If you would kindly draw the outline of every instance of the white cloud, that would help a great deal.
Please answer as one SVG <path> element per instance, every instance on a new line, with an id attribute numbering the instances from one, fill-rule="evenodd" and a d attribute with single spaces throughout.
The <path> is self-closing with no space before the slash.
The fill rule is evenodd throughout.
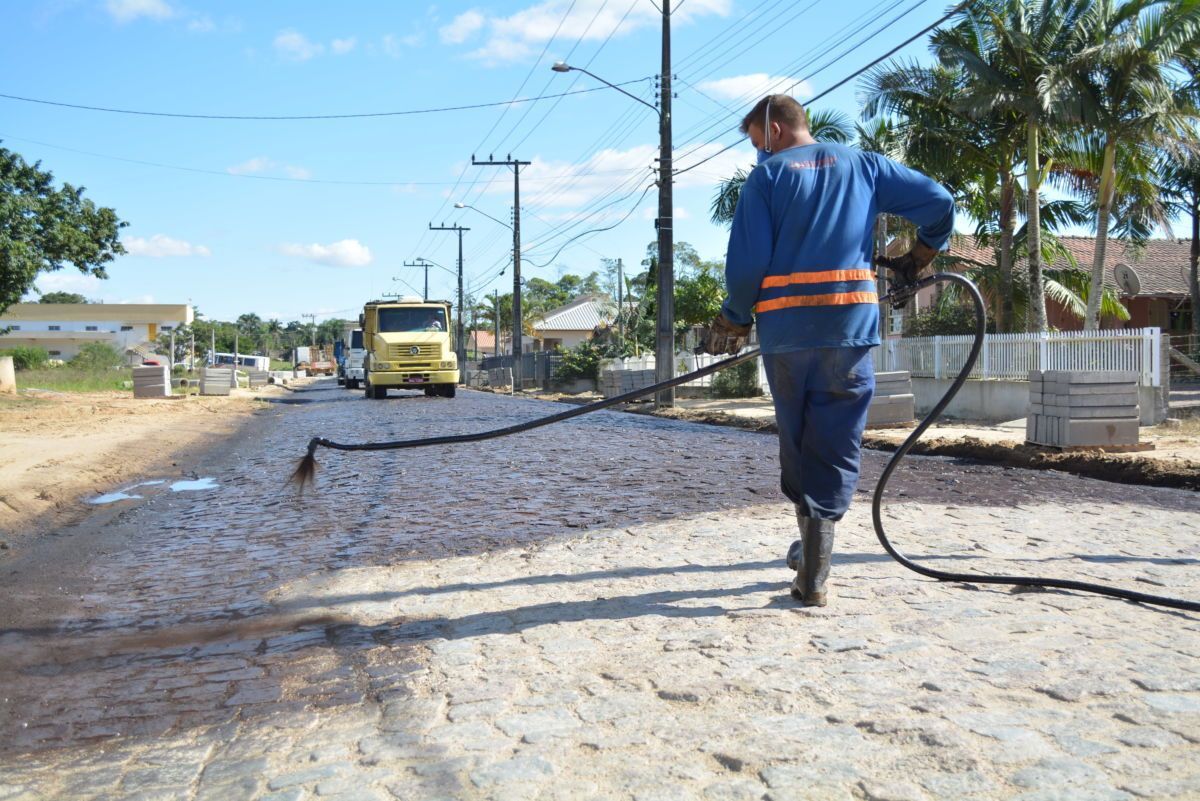
<path id="1" fill-rule="evenodd" d="M 256 156 L 246 161 L 226 168 L 226 172 L 235 175 L 283 175 L 290 178 L 302 180 L 312 178 L 312 171 L 302 166 L 281 164 L 265 156 Z"/>
<path id="2" fill-rule="evenodd" d="M 235 175 L 258 174 L 263 173 L 274 165 L 272 161 L 266 157 L 261 156 L 252 158 L 240 164 L 235 165 L 225 168 L 227 172 Z"/>
<path id="3" fill-rule="evenodd" d="M 486 18 L 478 11 L 472 9 L 459 15 L 450 23 L 439 29 L 439 38 L 443 43 L 452 44 L 461 44 L 483 28 Z"/>
<path id="4" fill-rule="evenodd" d="M 342 55 L 353 51 L 357 45 L 357 41 L 355 37 L 350 37 L 343 39 L 333 39 L 330 45 L 331 52 L 336 55 Z"/>
<path id="5" fill-rule="evenodd" d="M 187 27 L 189 31 L 196 33 L 208 33 L 216 30 L 216 25 L 210 16 L 204 15 L 193 18 L 189 21 Z"/>
<path id="6" fill-rule="evenodd" d="M 639 2 L 626 17 L 624 9 L 602 0 L 545 0 L 506 17 L 483 17 L 478 12 L 470 10 L 439 30 L 443 42 L 450 44 L 462 43 L 480 31 L 487 30 L 485 44 L 470 53 L 470 57 L 488 64 L 500 64 L 528 57 L 557 34 L 558 41 L 601 41 L 612 35 L 625 35 L 641 28 L 661 25 L 661 15 L 650 2 Z M 725 16 L 730 13 L 732 0 L 688 0 L 675 18 L 680 25 L 700 16 L 712 15 Z"/>
<path id="7" fill-rule="evenodd" d="M 792 87 L 797 83 L 795 79 L 784 76 L 775 76 L 764 73 L 754 73 L 702 82 L 697 88 L 719 100 L 732 100 L 750 105 L 769 93 L 782 93 L 786 91 L 795 97 L 803 97 L 811 93 L 811 87 L 805 80 Z"/>
<path id="8" fill-rule="evenodd" d="M 691 218 L 691 214 L 683 207 L 675 207 L 673 211 L 673 220 L 686 220 Z M 657 204 L 643 209 L 641 215 L 644 220 L 654 220 L 658 214 Z"/>
<path id="9" fill-rule="evenodd" d="M 85 275 L 73 270 L 69 271 L 65 269 L 39 275 L 36 281 L 37 290 L 41 293 L 60 291 L 72 292 L 91 297 L 99 290 L 103 288 L 104 280 L 90 275 Z M 25 296 L 28 301 L 36 301 L 39 293 L 29 292 Z"/>
<path id="10" fill-rule="evenodd" d="M 531 165 L 522 171 L 522 198 L 528 198 L 529 205 L 544 208 L 568 208 L 580 206 L 600 197 L 613 190 L 618 192 L 600 202 L 607 202 L 635 190 L 640 193 L 642 187 L 654 180 L 650 170 L 658 153 L 657 146 L 646 144 L 622 151 L 607 149 L 593 154 L 587 161 L 580 163 L 550 161 L 534 156 Z M 501 181 L 493 181 L 487 191 L 493 194 L 511 194 L 511 184 Z M 635 180 L 636 172 L 642 175 Z"/>
<path id="11" fill-rule="evenodd" d="M 285 244 L 280 246 L 280 251 L 286 255 L 300 257 L 323 265 L 342 267 L 360 267 L 368 265 L 374 260 L 368 247 L 354 239 L 345 239 L 328 245 L 316 244 Z"/>
<path id="12" fill-rule="evenodd" d="M 154 296 L 150 294 L 146 294 L 138 296 L 123 298 L 114 302 L 121 304 L 155 304 L 156 301 Z"/>
<path id="13" fill-rule="evenodd" d="M 282 30 L 275 38 L 273 44 L 276 51 L 283 58 L 294 61 L 305 61 L 322 54 L 325 49 L 324 45 L 309 40 L 301 33 L 293 29 Z"/>
<path id="14" fill-rule="evenodd" d="M 119 23 L 127 23 L 142 17 L 158 20 L 163 20 L 174 16 L 175 10 L 164 0 L 106 0 L 105 7 L 109 14 Z"/>
<path id="15" fill-rule="evenodd" d="M 148 239 L 137 237 L 131 237 L 127 239 L 123 243 L 129 255 L 157 258 L 199 256 L 206 257 L 212 254 L 208 247 L 200 245 L 195 245 L 186 241 L 172 238 L 162 234 L 156 234 Z"/>

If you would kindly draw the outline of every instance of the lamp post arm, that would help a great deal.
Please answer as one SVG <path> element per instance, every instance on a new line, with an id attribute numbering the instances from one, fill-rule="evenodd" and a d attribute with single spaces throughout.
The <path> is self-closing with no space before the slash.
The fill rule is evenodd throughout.
<path id="1" fill-rule="evenodd" d="M 661 117 L 661 113 L 660 109 L 641 98 L 636 96 L 619 86 L 610 82 L 599 76 L 583 68 L 570 66 L 569 70 L 577 71 L 581 72 L 629 97 L 634 100 L 649 108 Z"/>

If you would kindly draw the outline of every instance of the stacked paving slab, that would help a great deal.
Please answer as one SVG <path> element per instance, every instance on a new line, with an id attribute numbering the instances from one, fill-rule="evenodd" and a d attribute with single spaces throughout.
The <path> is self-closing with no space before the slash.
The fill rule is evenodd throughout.
<path id="1" fill-rule="evenodd" d="M 875 373 L 876 389 L 869 408 L 867 422 L 868 427 L 881 427 L 909 423 L 915 419 L 915 400 L 912 390 L 911 375 L 909 371 Z"/>
<path id="2" fill-rule="evenodd" d="M 200 395 L 230 395 L 233 376 L 231 368 L 219 368 L 207 367 L 202 370 L 200 382 Z"/>
<path id="3" fill-rule="evenodd" d="M 159 366 L 141 366 L 132 368 L 134 398 L 143 398 L 166 397 L 171 395 L 171 384 L 169 374 L 169 368 L 165 365 Z"/>
<path id="4" fill-rule="evenodd" d="M 646 370 L 604 370 L 600 372 L 599 389 L 600 393 L 606 398 L 618 395 L 651 385 L 655 383 L 655 370 L 650 369 Z"/>
<path id="5" fill-rule="evenodd" d="M 265 386 L 268 382 L 269 378 L 269 371 L 262 371 L 252 370 L 248 372 L 249 389 Z"/>
<path id="6" fill-rule="evenodd" d="M 1030 407 L 1027 419 L 1027 440 L 1031 443 L 1055 447 L 1123 446 L 1138 445 L 1140 413 L 1138 401 L 1138 373 L 1128 371 L 1031 371 L 1029 375 L 1030 387 Z"/>

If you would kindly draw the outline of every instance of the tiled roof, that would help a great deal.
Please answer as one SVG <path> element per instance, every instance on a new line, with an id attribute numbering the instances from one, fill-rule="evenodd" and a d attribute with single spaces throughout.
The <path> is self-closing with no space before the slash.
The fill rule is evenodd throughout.
<path id="1" fill-rule="evenodd" d="M 1166 295 L 1171 296 L 1187 296 L 1189 292 L 1187 276 L 1189 266 L 1191 239 L 1150 239 L 1140 248 L 1119 240 L 1110 239 L 1105 250 L 1104 284 L 1114 288 L 1113 269 L 1118 263 L 1128 264 L 1135 270 L 1140 280 L 1140 296 Z M 973 236 L 955 236 L 951 245 L 951 254 L 976 261 L 991 263 L 996 259 L 996 250 L 976 247 Z M 1093 259 L 1095 240 L 1090 237 L 1059 237 L 1060 242 L 1071 252 L 1080 268 L 1090 272 Z M 1017 265 L 1023 267 L 1023 259 Z"/>
<path id="2" fill-rule="evenodd" d="M 609 307 L 593 296 L 582 296 L 565 305 L 550 311 L 532 326 L 535 331 L 592 331 L 598 326 L 611 320 L 612 314 Z"/>

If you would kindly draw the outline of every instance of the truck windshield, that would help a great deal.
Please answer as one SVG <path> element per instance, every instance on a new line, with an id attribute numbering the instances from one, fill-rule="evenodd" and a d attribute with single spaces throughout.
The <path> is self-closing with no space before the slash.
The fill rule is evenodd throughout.
<path id="1" fill-rule="evenodd" d="M 352 332 L 350 349 L 363 349 L 363 333 L 361 329 Z"/>
<path id="2" fill-rule="evenodd" d="M 446 330 L 445 312 L 443 308 L 417 307 L 413 308 L 379 308 L 378 313 L 378 324 L 380 333 L 403 332 L 438 332 Z"/>

